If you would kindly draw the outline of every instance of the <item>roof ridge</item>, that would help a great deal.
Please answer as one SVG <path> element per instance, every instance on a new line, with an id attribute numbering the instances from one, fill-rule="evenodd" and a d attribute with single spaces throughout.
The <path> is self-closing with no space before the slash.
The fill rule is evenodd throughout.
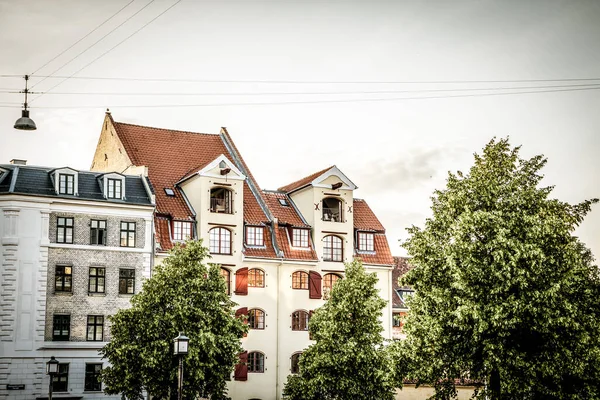
<path id="1" fill-rule="evenodd" d="M 321 175 L 327 171 L 337 166 L 335 164 L 326 168 L 308 175 L 304 177 L 290 183 L 286 185 L 280 187 L 278 190 L 286 192 L 290 192 L 302 186 L 304 186 L 303 182 L 307 180 L 309 180 L 309 178 L 313 178 L 313 179 Z"/>
<path id="2" fill-rule="evenodd" d="M 180 130 L 165 128 L 142 125 L 129 123 L 116 121 L 113 120 L 113 124 L 125 125 L 138 127 L 143 128 L 161 130 L 180 133 L 199 135 L 215 136 L 219 136 L 219 134 L 215 133 L 210 133 L 196 132 L 190 131 Z"/>

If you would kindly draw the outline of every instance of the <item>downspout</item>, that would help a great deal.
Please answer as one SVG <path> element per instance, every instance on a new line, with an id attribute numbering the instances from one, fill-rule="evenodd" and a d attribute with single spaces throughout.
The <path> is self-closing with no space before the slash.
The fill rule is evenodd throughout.
<path id="1" fill-rule="evenodd" d="M 276 361 L 276 399 L 279 400 L 281 399 L 281 391 L 279 382 L 280 372 L 279 374 L 281 352 L 280 351 L 280 342 L 279 338 L 280 322 L 280 288 L 281 270 L 283 263 L 283 257 L 281 257 L 279 265 L 277 267 L 277 300 L 276 335 L 276 350 L 277 354 Z"/>

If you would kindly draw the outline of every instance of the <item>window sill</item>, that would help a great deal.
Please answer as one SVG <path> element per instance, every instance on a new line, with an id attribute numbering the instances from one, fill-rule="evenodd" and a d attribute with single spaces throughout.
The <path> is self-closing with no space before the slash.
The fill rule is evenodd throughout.
<path id="1" fill-rule="evenodd" d="M 88 296 L 91 297 L 106 297 L 106 293 L 92 292 L 88 292 Z"/>
<path id="2" fill-rule="evenodd" d="M 134 293 L 128 294 L 124 294 L 120 293 L 118 295 L 119 298 L 130 298 L 136 294 Z"/>
<path id="3" fill-rule="evenodd" d="M 83 393 L 86 394 L 105 393 L 101 390 L 97 391 L 90 391 L 84 390 Z"/>
<path id="4" fill-rule="evenodd" d="M 61 291 L 55 291 L 53 294 L 53 295 L 58 296 L 73 296 L 73 292 Z"/>
<path id="5" fill-rule="evenodd" d="M 357 254 L 374 255 L 376 255 L 376 252 L 373 250 L 365 250 L 357 249 Z"/>

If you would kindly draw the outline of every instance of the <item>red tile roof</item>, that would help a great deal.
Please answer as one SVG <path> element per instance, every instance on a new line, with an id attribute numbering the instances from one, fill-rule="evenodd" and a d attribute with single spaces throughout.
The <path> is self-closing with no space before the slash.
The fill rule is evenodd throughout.
<path id="1" fill-rule="evenodd" d="M 272 231 L 270 226 L 264 226 L 264 248 L 244 246 L 244 253 L 246 257 L 251 257 L 274 258 L 278 258 L 273 245 L 271 237 L 272 235 Z"/>
<path id="2" fill-rule="evenodd" d="M 355 198 L 353 204 L 353 212 L 354 228 L 358 230 L 365 231 L 373 231 L 385 233 L 385 229 L 366 202 L 365 200 Z"/>
<path id="3" fill-rule="evenodd" d="M 311 228 L 302 218 L 293 206 L 293 202 L 287 194 L 281 192 L 263 191 L 263 196 L 273 216 L 279 220 L 279 224 L 288 224 L 297 227 L 302 227 Z M 279 199 L 287 201 L 288 206 L 285 206 L 280 203 Z"/>
<path id="4" fill-rule="evenodd" d="M 284 252 L 284 258 L 293 260 L 314 261 L 318 261 L 317 255 L 311 244 L 309 244 L 310 248 L 305 250 L 303 249 L 298 249 L 291 246 L 289 233 L 288 228 L 284 227 L 279 227 L 277 231 L 277 241 L 279 248 Z"/>
<path id="5" fill-rule="evenodd" d="M 335 166 L 331 166 L 319 171 L 314 173 L 308 176 L 284 186 L 279 188 L 278 191 L 284 192 L 288 193 L 307 185 L 315 179 L 329 170 Z"/>
<path id="6" fill-rule="evenodd" d="M 155 223 L 156 237 L 155 239 L 161 251 L 166 251 L 170 250 L 173 246 L 170 237 L 169 225 L 170 223 L 169 219 L 164 217 L 156 216 L 155 219 Z"/>
<path id="7" fill-rule="evenodd" d="M 394 265 L 394 260 L 391 254 L 387 240 L 385 234 L 375 233 L 374 236 L 374 252 L 357 252 L 355 257 L 360 258 L 364 264 L 375 265 L 387 265 L 391 266 Z"/>

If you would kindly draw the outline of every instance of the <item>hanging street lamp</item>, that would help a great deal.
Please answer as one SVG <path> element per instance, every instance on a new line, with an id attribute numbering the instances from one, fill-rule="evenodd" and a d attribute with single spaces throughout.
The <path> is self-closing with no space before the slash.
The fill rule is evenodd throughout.
<path id="1" fill-rule="evenodd" d="M 25 74 L 25 90 L 21 92 L 25 94 L 24 110 L 23 108 L 22 112 L 22 116 L 15 123 L 14 128 L 20 130 L 36 130 L 37 128 L 35 123 L 29 116 L 29 110 L 26 108 L 28 107 L 27 98 L 28 93 L 29 93 L 27 85 L 28 84 L 29 76 Z"/>

